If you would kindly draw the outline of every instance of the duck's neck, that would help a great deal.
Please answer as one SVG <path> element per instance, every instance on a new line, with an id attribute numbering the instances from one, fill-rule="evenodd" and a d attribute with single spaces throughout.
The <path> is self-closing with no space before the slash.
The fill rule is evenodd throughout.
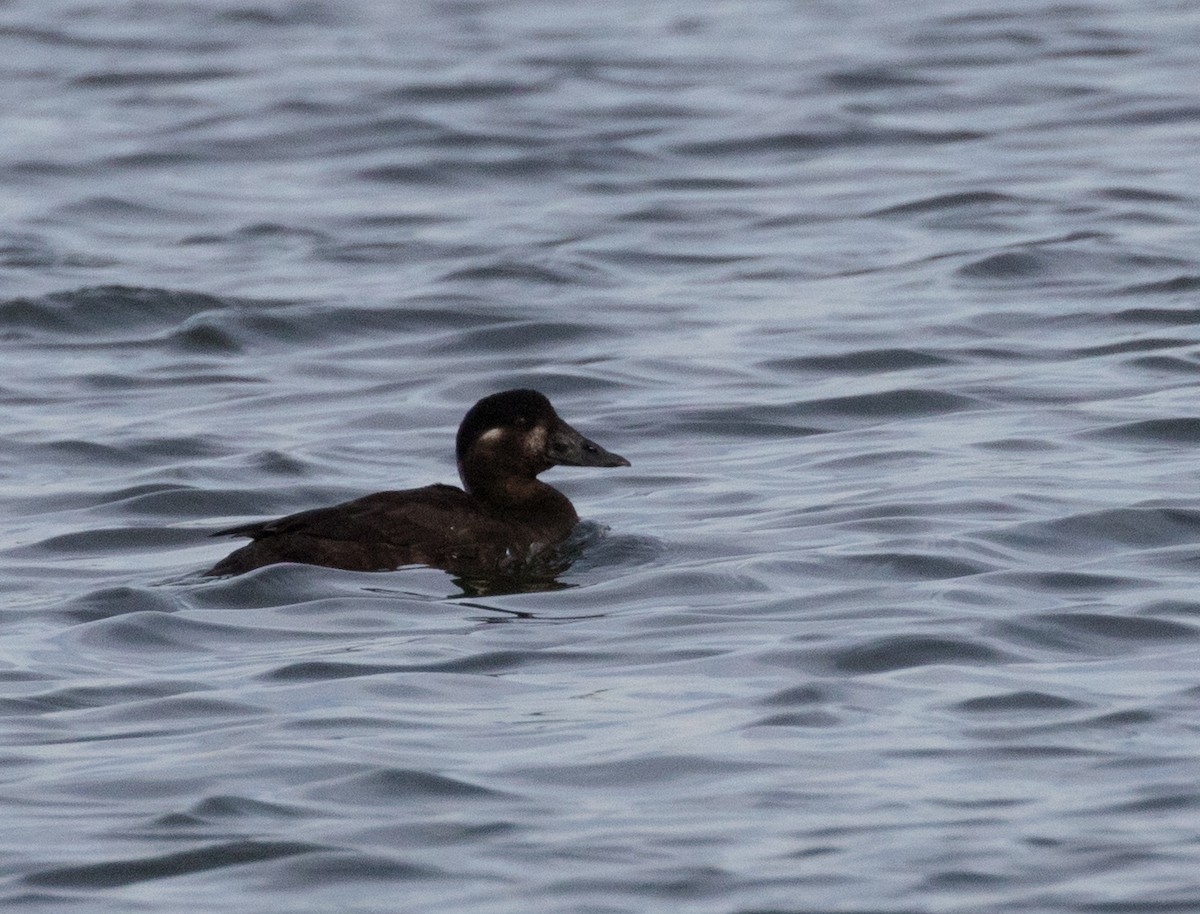
<path id="1" fill-rule="evenodd" d="M 542 522 L 553 520 L 570 530 L 578 520 L 578 516 L 570 500 L 558 490 L 534 477 L 513 473 L 497 473 L 494 465 L 488 467 L 486 472 L 477 469 L 468 461 L 459 464 L 459 472 L 465 491 L 499 514 L 518 519 L 528 516 L 537 518 Z"/>

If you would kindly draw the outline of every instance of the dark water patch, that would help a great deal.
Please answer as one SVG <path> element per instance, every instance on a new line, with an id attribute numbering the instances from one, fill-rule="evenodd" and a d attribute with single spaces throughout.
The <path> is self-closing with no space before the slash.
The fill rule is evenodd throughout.
<path id="1" fill-rule="evenodd" d="M 386 93 L 383 97 L 394 100 L 441 103 L 476 102 L 507 98 L 544 90 L 546 86 L 539 82 L 520 82 L 513 80 L 496 80 L 492 79 L 413 83 Z"/>
<path id="2" fill-rule="evenodd" d="M 56 611 L 73 622 L 86 623 L 136 612 L 173 612 L 180 608 L 178 600 L 171 592 L 161 588 L 150 588 L 121 585 L 97 590 L 68 599 Z"/>
<path id="3" fill-rule="evenodd" d="M 208 138 L 203 150 L 208 163 L 234 165 L 261 164 L 265 161 L 316 161 L 327 163 L 378 153 L 381 148 L 418 147 L 457 135 L 436 121 L 406 114 L 382 116 L 376 112 L 344 107 L 333 108 L 337 117 L 314 117 L 311 111 L 298 110 L 296 101 L 285 100 L 275 104 L 274 118 L 266 116 L 241 123 L 236 131 L 203 131 Z M 179 131 L 180 143 L 193 131 Z"/>
<path id="4" fill-rule="evenodd" d="M 954 364 L 952 360 L 925 352 L 911 349 L 868 349 L 833 355 L 820 355 L 768 360 L 761 364 L 768 368 L 789 371 L 833 372 L 837 373 L 868 374 L 938 367 Z"/>
<path id="5" fill-rule="evenodd" d="M 1200 290 L 1200 276 L 1190 275 L 1183 275 L 1167 280 L 1127 285 L 1115 290 L 1114 294 L 1123 295 L 1193 294 Z M 1124 320 L 1137 320 L 1145 322 L 1174 322 L 1169 318 L 1173 316 L 1181 323 L 1200 323 L 1200 309 L 1193 308 L 1184 310 L 1166 311 L 1159 309 L 1138 308 L 1120 312 L 1115 317 Z"/>
<path id="6" fill-rule="evenodd" d="M 206 621 L 202 618 L 175 612 L 151 611 L 139 609 L 77 625 L 70 631 L 70 640 L 91 649 L 111 651 L 137 656 L 155 657 L 157 650 L 189 657 L 211 653 L 227 655 L 230 650 L 246 647 L 258 641 L 275 644 L 306 643 L 321 640 L 325 635 L 320 631 L 297 627 L 266 627 L 261 624 Z"/>
<path id="7" fill-rule="evenodd" d="M 210 687 L 194 681 L 162 679 L 149 683 L 126 683 L 122 684 L 68 687 L 26 696 L 0 699 L 0 708 L 5 713 L 49 713 L 123 705 L 202 691 Z"/>
<path id="8" fill-rule="evenodd" d="M 798 705 L 802 706 L 823 703 L 831 699 L 826 687 L 811 685 L 805 685 L 788 688 L 774 693 L 760 700 L 760 704 L 769 707 L 790 707 Z"/>
<path id="9" fill-rule="evenodd" d="M 1200 119 L 1200 106 L 1188 104 L 1155 106 L 1140 104 L 1136 108 L 1130 107 L 1121 111 L 1109 114 L 1091 114 L 1079 119 L 1067 119 L 1062 126 L 1137 127 L 1151 127 L 1183 123 L 1194 123 Z"/>
<path id="10" fill-rule="evenodd" d="M 676 154 L 706 157 L 788 156 L 798 154 L 812 154 L 859 147 L 891 146 L 910 147 L 963 143 L 983 139 L 987 134 L 975 131 L 960 130 L 941 131 L 856 127 L 834 127 L 826 130 L 777 132 L 732 139 L 718 139 L 681 143 L 672 149 Z"/>
<path id="11" fill-rule="evenodd" d="M 743 404 L 676 411 L 672 414 L 672 426 L 686 432 L 738 437 L 798 437 L 824 433 L 831 428 L 811 424 L 814 419 L 875 421 L 930 416 L 972 408 L 978 405 L 977 401 L 966 397 L 934 390 L 901 389 L 876 393 L 829 398 L 774 405 Z"/>
<path id="12" fill-rule="evenodd" d="M 1032 617 L 1038 621 L 1057 627 L 1063 631 L 1083 636 L 1128 641 L 1163 640 L 1191 640 L 1200 636 L 1200 629 L 1193 625 L 1159 619 L 1084 612 L 1048 613 Z"/>
<path id="13" fill-rule="evenodd" d="M 299 819 L 307 815 L 308 811 L 293 805 L 286 805 L 237 795 L 228 794 L 208 797 L 194 804 L 188 811 L 188 815 L 205 822 L 226 824 L 230 821 L 285 820 Z"/>
<path id="14" fill-rule="evenodd" d="M 754 721 L 748 726 L 755 727 L 784 727 L 815 728 L 836 727 L 842 723 L 842 719 L 835 715 L 825 711 L 811 710 L 812 711 L 784 712 L 772 715 Z"/>
<path id="15" fill-rule="evenodd" d="M 681 177 L 665 178 L 652 181 L 647 184 L 648 189 L 672 192 L 687 191 L 733 191 L 754 188 L 758 183 L 751 180 L 712 176 Z M 741 210 L 727 210 L 715 215 L 730 216 L 747 219 L 752 213 Z M 687 221 L 685 218 L 675 221 Z"/>
<path id="16" fill-rule="evenodd" d="M 696 253 L 693 249 L 671 245 L 660 247 L 616 247 L 598 252 L 607 262 L 622 267 L 647 271 L 653 268 L 673 268 L 687 270 L 713 268 L 746 263 L 754 263 L 758 261 L 757 255 L 737 253 Z"/>
<path id="17" fill-rule="evenodd" d="M 232 355 L 242 352 L 244 348 L 241 342 L 233 335 L 221 329 L 215 322 L 200 318 L 190 320 L 171 334 L 171 342 L 180 350 L 184 352 L 213 355 Z"/>
<path id="18" fill-rule="evenodd" d="M 422 263 L 445 257 L 449 252 L 437 246 L 413 241 L 354 241 L 341 243 L 323 243 L 316 245 L 313 252 L 315 257 L 334 263 L 355 264 L 377 264 L 395 267 L 402 264 Z"/>
<path id="19" fill-rule="evenodd" d="M 683 781 L 701 781 L 722 780 L 742 771 L 760 770 L 771 766 L 749 761 L 731 761 L 697 755 L 679 755 L 664 754 L 620 759 L 609 762 L 599 762 L 565 766 L 549 765 L 515 769 L 511 776 L 535 785 L 557 785 L 565 787 L 577 787 L 652 790 Z"/>
<path id="20" fill-rule="evenodd" d="M 1044 276 L 1053 272 L 1051 263 L 1047 258 L 1031 252 L 1005 252 L 998 254 L 990 255 L 959 268 L 958 275 L 970 279 L 1011 282 L 1017 280 L 1028 280 Z"/>
<path id="21" fill-rule="evenodd" d="M 60 241 L 51 241 L 43 236 L 30 233 L 16 233 L 0 231 L 0 266 L 16 269 L 41 270 L 66 267 L 94 270 L 115 266 L 117 261 L 108 256 L 85 254 L 63 248 Z M 18 183 L 45 172 L 46 168 L 36 168 L 15 163 L 6 167 L 0 165 L 0 175 L 6 170 L 11 171 Z M 11 331 L 6 328 L 5 323 L 0 323 L 0 339 L 20 338 L 19 331 Z M 5 303 L 0 302 L 0 315 L 6 315 Z"/>
<path id="22" fill-rule="evenodd" d="M 656 202 L 649 205 L 645 205 L 616 216 L 617 221 L 637 225 L 660 225 L 669 226 L 687 222 L 693 219 L 709 216 L 717 218 L 723 218 L 735 215 L 729 212 L 714 212 L 708 207 L 700 208 L 694 205 L 683 205 L 672 202 Z"/>
<path id="23" fill-rule="evenodd" d="M 1094 346 L 1079 347 L 1063 353 L 1067 357 L 1086 358 L 1128 353 L 1174 349 L 1195 345 L 1195 341 L 1181 338 L 1141 338 Z"/>
<path id="24" fill-rule="evenodd" d="M 386 768 L 372 771 L 312 787 L 306 792 L 311 798 L 363 806 L 402 802 L 438 800 L 475 800 L 481 798 L 498 798 L 508 796 L 505 792 L 479 786 L 464 780 L 413 769 Z"/>
<path id="25" fill-rule="evenodd" d="M 1133 616 L 1122 616 L 1080 611 L 1028 614 L 999 624 L 998 629 L 1008 639 L 1039 649 L 1062 650 L 1084 655 L 1109 655 L 1117 646 L 1138 647 L 1151 643 L 1194 640 L 1200 633 L 1198 627 L 1168 620 Z"/>
<path id="26" fill-rule="evenodd" d="M 244 574 L 231 577 L 197 579 L 197 586 L 187 589 L 188 605 L 196 608 L 224 609 L 232 606 L 244 609 L 278 607 L 314 609 L 324 601 L 332 600 L 354 605 L 364 601 L 374 605 L 384 600 L 394 611 L 419 613 L 428 609 L 428 601 L 397 591 L 381 590 L 389 579 L 385 573 L 367 574 L 303 564 L 280 563 L 264 566 Z M 215 561 L 236 546 L 237 540 L 213 539 Z M 215 549 L 218 543 L 224 543 L 223 549 Z M 373 589 L 379 590 L 380 596 L 373 595 Z"/>
<path id="27" fill-rule="evenodd" d="M 1049 441 L 1020 437 L 1022 438 L 1005 438 L 975 443 L 973 446 L 981 449 L 1018 454 L 1045 452 L 1051 452 L 1059 449 L 1059 445 Z"/>
<path id="28" fill-rule="evenodd" d="M 1040 572 L 998 572 L 992 578 L 1036 591 L 1065 593 L 1102 593 L 1110 591 L 1128 590 L 1146 587 L 1147 581 L 1136 577 L 1101 574 L 1093 572 L 1044 571 Z"/>
<path id="29" fill-rule="evenodd" d="M 346 10 L 338 4 L 331 4 L 322 0 L 292 0 L 283 4 L 268 5 L 263 3 L 246 2 L 212 10 L 202 8 L 215 22 L 226 22 L 240 27 L 253 26 L 268 28 L 290 28 L 298 26 L 318 26 L 333 27 L 346 22 Z"/>
<path id="30" fill-rule="evenodd" d="M 753 407 L 740 406 L 681 410 L 674 412 L 670 419 L 670 426 L 681 434 L 694 436 L 703 435 L 741 439 L 749 434 L 759 438 L 782 438 L 787 439 L 821 434 L 828 430 L 796 422 L 789 410 L 770 407 Z"/>
<path id="31" fill-rule="evenodd" d="M 1158 720 L 1158 716 L 1141 710 L 1131 710 L 1103 714 L 1077 719 L 1063 719 L 1048 723 L 1038 723 L 1033 725 L 1017 724 L 1008 726 L 980 728 L 972 731 L 972 736 L 982 739 L 1017 742 L 1045 736 L 1065 738 L 1073 734 L 1118 731 L 1109 735 L 1119 738 L 1129 736 L 1127 732 L 1119 731 L 1141 730 Z"/>
<path id="32" fill-rule="evenodd" d="M 452 185 L 462 179 L 462 172 L 436 167 L 427 163 L 414 164 L 400 163 L 392 163 L 360 169 L 354 175 L 359 180 L 386 184 L 409 185 Z"/>
<path id="33" fill-rule="evenodd" d="M 197 164 L 203 161 L 202 157 L 195 153 L 184 151 L 145 151 L 107 157 L 104 162 L 105 167 L 116 170 L 131 169 L 172 169 Z"/>
<path id="34" fill-rule="evenodd" d="M 1190 894 L 1184 892 L 1184 897 L 1173 900 L 1153 900 L 1133 901 L 1123 900 L 1107 902 L 1088 902 L 1082 901 L 1074 903 L 1070 909 L 1073 914 L 1134 914 L 1193 914 L 1200 909 L 1200 893 Z"/>
<path id="35" fill-rule="evenodd" d="M 1149 356 L 1129 360 L 1128 364 L 1132 367 L 1159 373 L 1193 375 L 1200 371 L 1200 361 L 1162 356 Z"/>
<path id="36" fill-rule="evenodd" d="M 1175 615 L 1190 617 L 1200 617 L 1200 601 L 1182 600 L 1162 600 L 1150 603 L 1140 609 L 1139 613 L 1152 616 Z"/>
<path id="37" fill-rule="evenodd" d="M 173 507 L 178 506 L 177 497 L 189 502 L 194 497 L 199 498 L 206 515 L 213 512 L 208 511 L 208 496 L 217 494 L 191 486 L 163 483 L 148 483 L 115 489 L 98 488 L 74 491 L 68 490 L 16 499 L 9 502 L 10 513 L 17 516 L 25 514 L 48 514 L 54 512 L 110 506 L 121 511 L 128 509 L 133 513 L 141 513 L 143 504 L 148 506 L 146 513 L 154 513 L 163 504 Z M 92 443 L 52 442 L 27 450 L 31 457 L 49 464 L 48 456 L 54 456 L 53 462 L 68 464 L 75 462 L 94 467 L 109 466 L 142 466 L 147 456 L 135 449 L 116 448 Z M 219 502 L 219 512 L 227 508 L 227 497 Z"/>
<path id="38" fill-rule="evenodd" d="M 553 285 L 562 286 L 577 281 L 573 271 L 568 271 L 560 267 L 555 268 L 524 262 L 505 260 L 483 265 L 456 269 L 445 274 L 443 278 L 448 281 L 511 282 Z"/>
<path id="39" fill-rule="evenodd" d="M 959 702 L 952 707 L 967 713 L 1006 714 L 1019 714 L 1073 710 L 1084 707 L 1083 703 L 1057 695 L 1036 691 L 1018 691 L 999 694 L 983 696 Z"/>
<path id="40" fill-rule="evenodd" d="M 271 888 L 295 890 L 300 893 L 310 892 L 313 886 L 347 885 L 359 882 L 377 882 L 390 886 L 414 880 L 423 880 L 448 877 L 446 870 L 426 865 L 420 865 L 362 852 L 334 852 L 330 851 L 289 858 L 265 881 Z"/>
<path id="41" fill-rule="evenodd" d="M 997 891 L 1000 887 L 1009 885 L 1011 880 L 1010 876 L 970 870 L 950 870 L 932 874 L 922 881 L 921 888 L 929 891 L 952 893 L 956 892 L 969 893 L 980 891 Z"/>
<path id="42" fill-rule="evenodd" d="M 1200 793 L 1179 793 L 1145 798 L 1133 801 L 1107 805 L 1092 811 L 1093 814 L 1116 812 L 1138 814 L 1158 814 L 1190 811 L 1200 807 Z"/>
<path id="43" fill-rule="evenodd" d="M 421 663 L 369 664 L 334 661 L 307 661 L 284 665 L 261 676 L 266 681 L 290 682 L 323 681 L 383 674 L 408 673 L 462 673 L 488 675 L 529 667 L 537 663 L 596 662 L 605 656 L 587 653 L 558 651 L 550 655 L 515 650 L 511 651 L 493 651 L 445 660 Z"/>
<path id="44" fill-rule="evenodd" d="M 126 703 L 105 709 L 105 713 L 93 715 L 92 720 L 100 719 L 113 724 L 145 723 L 158 725 L 159 732 L 170 732 L 181 729 L 189 731 L 205 729 L 210 720 L 223 723 L 235 722 L 241 725 L 256 719 L 261 719 L 269 713 L 265 708 L 248 702 L 232 701 L 195 695 L 176 695 Z"/>
<path id="45" fill-rule="evenodd" d="M 460 353 L 540 351 L 564 346 L 577 345 L 586 341 L 606 339 L 611 331 L 597 325 L 567 321 L 512 321 L 462 332 L 430 346 L 431 352 Z"/>
<path id="46" fill-rule="evenodd" d="M 306 661 L 289 664 L 273 670 L 260 677 L 269 682 L 318 682 L 375 675 L 413 671 L 410 666 L 395 664 L 372 664 L 324 661 Z"/>
<path id="47" fill-rule="evenodd" d="M 972 260 L 957 269 L 955 275 L 983 287 L 997 287 L 1017 286 L 1043 289 L 1070 287 L 1087 287 L 1109 293 L 1107 282 L 1116 276 L 1122 279 L 1132 274 L 1190 267 L 1190 261 L 1180 258 L 1109 249 L 1112 241 L 1106 234 L 1077 232 L 1036 242 L 1028 243 Z"/>
<path id="48" fill-rule="evenodd" d="M 1151 325 L 1189 326 L 1200 323 L 1200 308 L 1169 309 L 1163 308 L 1147 308 L 1143 307 L 1124 310 L 1114 314 L 1114 318 L 1121 321 L 1141 323 Z"/>
<path id="49" fill-rule="evenodd" d="M 233 69 L 203 68 L 191 70 L 140 70 L 110 71 L 85 74 L 75 77 L 72 82 L 75 86 L 91 89 L 130 88 L 156 88 L 217 80 L 233 79 L 246 75 L 242 72 Z"/>
<path id="50" fill-rule="evenodd" d="M 1092 192 L 1095 197 L 1122 202 L 1167 203 L 1190 203 L 1189 198 L 1181 195 L 1135 187 L 1108 187 Z"/>
<path id="51" fill-rule="evenodd" d="M 111 54 L 130 53 L 218 53 L 233 49 L 233 43 L 206 35 L 159 31 L 150 33 L 143 29 L 125 33 L 118 28 L 105 27 L 98 29 L 79 27 L 80 20 L 86 22 L 89 17 L 85 16 L 68 23 L 72 27 L 54 28 L 22 24 L 7 24 L 0 27 L 0 35 L 29 41 L 35 44 L 54 48 L 88 50 L 98 50 Z M 88 55 L 80 58 L 90 65 L 94 58 Z"/>
<path id="52" fill-rule="evenodd" d="M 170 878 L 327 850 L 318 844 L 295 842 L 277 842 L 247 840 L 214 844 L 192 850 L 156 856 L 118 860 L 100 863 L 40 870 L 23 877 L 27 884 L 52 888 L 94 889 L 122 887 L 157 879 Z"/>
<path id="53" fill-rule="evenodd" d="M 10 552 L 15 555 L 69 555 L 74 556 L 119 553 L 176 547 L 193 543 L 196 535 L 187 530 L 158 527 L 117 527 L 69 533 L 52 536 L 31 545 L 18 547 Z"/>
<path id="54" fill-rule="evenodd" d="M 1187 416 L 1144 420 L 1113 425 L 1087 432 L 1087 436 L 1118 442 L 1149 444 L 1195 445 L 1200 442 L 1200 417 Z"/>
<path id="55" fill-rule="evenodd" d="M 908 580 L 945 580 L 982 574 L 996 570 L 994 566 L 975 560 L 968 560 L 931 553 L 878 552 L 836 556 L 838 560 L 851 565 L 862 565 L 898 578 Z"/>
<path id="56" fill-rule="evenodd" d="M 938 390 L 916 389 L 896 389 L 875 393 L 836 397 L 807 401 L 797 406 L 810 414 L 858 419 L 903 419 L 938 415 L 976 408 L 982 404 L 973 398 Z"/>
<path id="57" fill-rule="evenodd" d="M 934 86 L 939 84 L 938 80 L 916 75 L 901 65 L 874 65 L 854 68 L 828 74 L 824 77 L 829 86 L 838 90 L 860 92 L 869 92 L 887 89 Z"/>
<path id="58" fill-rule="evenodd" d="M 873 674 L 928 665 L 998 664 L 1011 660 L 1009 656 L 984 644 L 962 639 L 927 636 L 904 635 L 885 638 L 843 648 L 831 653 L 829 658 L 834 668 L 842 672 L 854 674 Z"/>
<path id="59" fill-rule="evenodd" d="M 1041 553 L 1076 554 L 1114 546 L 1152 548 L 1200 541 L 1200 512 L 1184 509 L 1130 506 L 1130 507 L 1092 511 L 1047 521 L 1029 522 L 1006 528 L 999 532 L 982 534 L 983 538 Z"/>
<path id="60" fill-rule="evenodd" d="M 1031 201 L 992 191 L 964 191 L 942 194 L 938 194 L 883 208 L 867 214 L 871 216 L 882 216 L 933 213 L 967 208 L 975 210 L 995 208 L 1001 206 L 1019 205 L 1024 209 Z"/>
<path id="61" fill-rule="evenodd" d="M 113 340 L 131 331 L 159 327 L 169 327 L 181 321 L 207 311 L 218 311 L 233 306 L 236 301 L 194 292 L 120 286 L 102 286 L 49 294 L 40 297 L 11 299 L 0 303 L 0 323 L 10 337 L 83 335 L 89 340 Z"/>
<path id="62" fill-rule="evenodd" d="M 329 233 L 305 227 L 288 225 L 277 222 L 258 222 L 248 224 L 226 233 L 202 233 L 183 236 L 178 242 L 182 246 L 224 245 L 229 244 L 239 245 L 250 243 L 257 246 L 270 245 L 280 250 L 310 250 L 318 244 L 331 242 L 332 238 Z"/>

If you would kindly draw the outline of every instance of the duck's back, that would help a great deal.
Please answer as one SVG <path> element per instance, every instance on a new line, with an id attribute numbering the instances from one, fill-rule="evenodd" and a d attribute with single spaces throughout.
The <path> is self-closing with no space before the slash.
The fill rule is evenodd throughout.
<path id="1" fill-rule="evenodd" d="M 265 565 L 283 562 L 313 564 L 359 571 L 385 570 L 411 564 L 422 564 L 449 569 L 494 566 L 513 553 L 529 547 L 540 535 L 535 527 L 499 518 L 466 492 L 452 486 L 438 484 L 416 489 L 381 492 L 329 507 L 305 511 L 269 521 L 253 523 L 223 530 L 214 535 L 246 536 L 253 540 L 211 568 L 210 575 L 239 574 Z"/>

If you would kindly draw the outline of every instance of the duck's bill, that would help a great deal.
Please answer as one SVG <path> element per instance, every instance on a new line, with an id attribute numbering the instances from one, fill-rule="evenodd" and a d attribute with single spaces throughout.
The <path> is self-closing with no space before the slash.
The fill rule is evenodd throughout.
<path id="1" fill-rule="evenodd" d="M 627 459 L 609 451 L 585 437 L 566 423 L 562 423 L 550 434 L 549 454 L 556 464 L 572 466 L 617 467 L 632 465 Z"/>

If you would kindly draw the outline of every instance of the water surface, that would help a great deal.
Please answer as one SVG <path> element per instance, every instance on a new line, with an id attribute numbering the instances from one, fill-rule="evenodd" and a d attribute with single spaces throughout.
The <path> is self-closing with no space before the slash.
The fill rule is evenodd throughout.
<path id="1" fill-rule="evenodd" d="M 0 9 L 0 66 L 8 93 L 0 136 L 3 434 L 0 438 L 0 702 L 3 755 L 0 898 L 9 910 L 113 912 L 801 912 L 1189 912 L 1199 909 L 1200 501 L 1196 496 L 1200 357 L 1200 22 L 1191 3 L 850 3 L 247 2 L 96 4 L 16 0 Z M 553 592 L 476 595 L 430 568 L 369 575 L 287 565 L 219 581 L 198 574 L 230 549 L 211 530 L 386 489 L 453 481 L 453 431 L 466 408 L 485 393 L 516 385 L 543 389 L 571 423 L 634 462 L 631 471 L 551 470 L 585 518 L 583 554 Z"/>

